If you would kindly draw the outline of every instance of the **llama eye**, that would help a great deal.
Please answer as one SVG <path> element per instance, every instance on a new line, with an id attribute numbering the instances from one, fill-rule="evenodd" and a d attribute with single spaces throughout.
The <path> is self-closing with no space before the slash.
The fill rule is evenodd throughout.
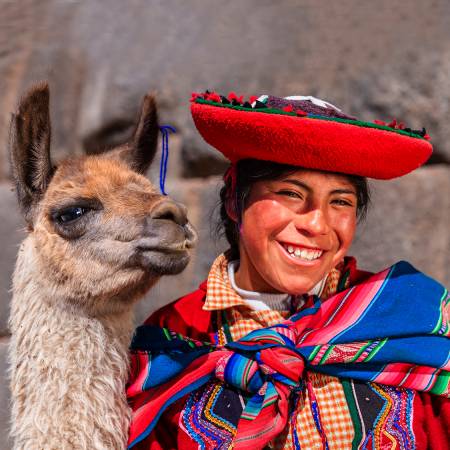
<path id="1" fill-rule="evenodd" d="M 79 218 L 83 215 L 88 211 L 88 208 L 80 207 L 72 207 L 64 210 L 56 216 L 56 219 L 59 223 L 64 224 L 74 221 Z"/>

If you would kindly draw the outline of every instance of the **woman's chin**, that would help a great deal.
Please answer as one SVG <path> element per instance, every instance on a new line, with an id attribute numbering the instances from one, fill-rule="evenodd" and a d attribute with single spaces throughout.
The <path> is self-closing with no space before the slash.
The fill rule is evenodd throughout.
<path id="1" fill-rule="evenodd" d="M 285 270 L 278 270 L 277 273 L 273 273 L 269 276 L 273 281 L 272 285 L 280 292 L 287 293 L 291 295 L 302 295 L 312 291 L 316 285 L 320 283 L 328 274 L 331 269 L 331 263 L 326 264 L 321 264 L 317 266 L 303 266 L 303 267 L 288 265 L 278 265 L 277 267 L 281 269 L 283 266 Z"/>
<path id="2" fill-rule="evenodd" d="M 278 270 L 282 267 L 273 265 L 279 269 L 277 270 L 264 273 L 264 278 L 267 285 L 272 287 L 272 292 L 285 293 L 292 295 L 301 295 L 306 294 L 312 290 L 323 278 L 322 273 L 318 274 L 314 273 L 315 274 L 305 273 L 299 273 L 298 270 L 294 272 L 290 270 Z"/>
<path id="3" fill-rule="evenodd" d="M 315 287 L 317 283 L 313 282 L 298 283 L 298 281 L 294 283 L 288 283 L 290 282 L 285 283 L 280 292 L 284 292 L 290 294 L 288 295 L 297 296 L 308 294 Z"/>

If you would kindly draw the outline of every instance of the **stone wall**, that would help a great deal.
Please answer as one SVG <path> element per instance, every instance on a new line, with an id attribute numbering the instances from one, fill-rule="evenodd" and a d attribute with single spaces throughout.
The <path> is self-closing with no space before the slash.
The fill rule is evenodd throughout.
<path id="1" fill-rule="evenodd" d="M 435 147 L 435 153 L 429 165 L 399 180 L 374 184 L 374 203 L 366 222 L 360 226 L 352 251 L 359 259 L 362 267 L 374 271 L 399 259 L 406 259 L 447 285 L 450 281 L 450 241 L 448 225 L 450 217 L 450 152 L 448 119 L 450 107 L 450 7 L 448 0 L 395 2 L 384 0 L 369 3 L 346 0 L 322 3 L 298 0 L 244 0 L 229 2 L 218 0 L 132 0 L 125 3 L 119 0 L 105 0 L 94 2 L 51 0 L 22 0 L 18 2 L 0 0 L 0 237 L 1 241 L 0 278 L 0 450 L 11 448 L 7 438 L 8 395 L 5 377 L 10 278 L 18 243 L 25 233 L 10 186 L 6 147 L 9 118 L 21 93 L 33 80 L 50 80 L 53 129 L 53 152 L 56 159 L 86 151 L 91 153 L 127 139 L 142 95 L 149 89 L 157 90 L 163 123 L 175 125 L 179 132 L 171 141 L 168 192 L 188 206 L 191 219 L 200 231 L 200 243 L 192 262 L 183 275 L 164 279 L 137 309 L 137 321 L 142 321 L 151 311 L 193 288 L 203 279 L 214 256 L 224 248 L 224 243 L 213 235 L 214 209 L 224 161 L 199 139 L 190 120 L 187 104 L 191 92 L 211 88 L 226 93 L 232 90 L 247 94 L 272 93 L 280 95 L 307 93 L 321 97 L 366 120 L 399 118 L 412 127 L 426 126 Z M 148 175 L 156 180 L 156 170 Z"/>

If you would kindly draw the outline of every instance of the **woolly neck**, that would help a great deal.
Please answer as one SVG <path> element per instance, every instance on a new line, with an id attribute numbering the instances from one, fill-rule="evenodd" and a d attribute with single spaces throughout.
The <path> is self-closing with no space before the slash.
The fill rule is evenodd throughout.
<path id="1" fill-rule="evenodd" d="M 286 293 L 275 294 L 273 293 L 264 293 L 246 290 L 239 288 L 236 283 L 235 278 L 235 273 L 239 266 L 239 260 L 235 260 L 228 263 L 228 277 L 232 288 L 245 302 L 251 309 L 260 311 L 265 310 L 288 311 L 291 309 L 292 296 Z M 310 295 L 316 295 L 320 296 L 324 288 L 327 276 L 326 276 L 307 293 Z M 298 307 L 301 307 L 304 302 L 302 299 Z"/>

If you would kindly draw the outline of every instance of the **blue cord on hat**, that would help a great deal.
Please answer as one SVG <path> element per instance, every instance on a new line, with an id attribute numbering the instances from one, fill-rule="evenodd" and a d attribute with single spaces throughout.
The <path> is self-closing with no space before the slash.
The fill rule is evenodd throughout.
<path id="1" fill-rule="evenodd" d="M 176 129 L 169 125 L 164 125 L 159 127 L 162 135 L 162 152 L 160 166 L 160 190 L 163 195 L 168 195 L 165 191 L 165 182 L 167 173 L 167 169 L 169 154 L 169 146 L 168 142 L 169 138 L 169 132 L 175 133 Z"/>

